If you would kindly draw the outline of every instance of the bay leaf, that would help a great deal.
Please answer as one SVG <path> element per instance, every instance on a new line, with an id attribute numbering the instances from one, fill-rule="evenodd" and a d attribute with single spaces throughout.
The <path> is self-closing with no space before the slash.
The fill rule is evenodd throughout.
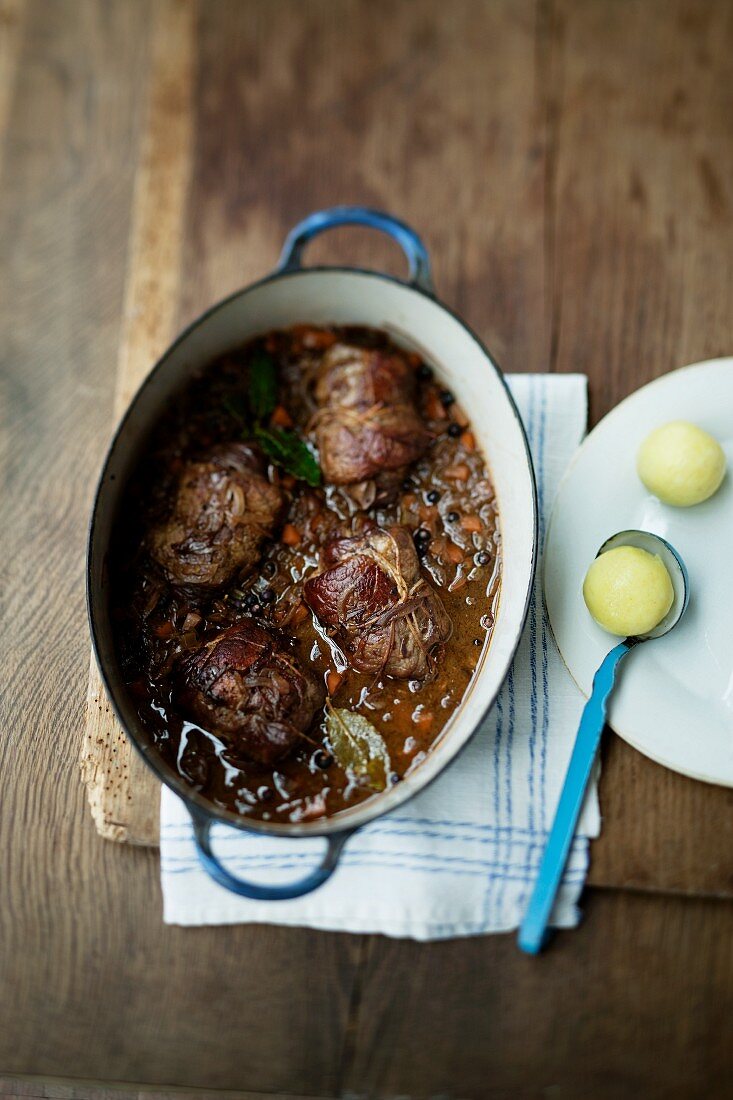
<path id="1" fill-rule="evenodd" d="M 334 757 L 348 775 L 378 791 L 386 789 L 390 766 L 390 757 L 384 740 L 370 721 L 357 712 L 342 708 L 334 708 L 327 702 L 325 711 L 328 736 Z"/>

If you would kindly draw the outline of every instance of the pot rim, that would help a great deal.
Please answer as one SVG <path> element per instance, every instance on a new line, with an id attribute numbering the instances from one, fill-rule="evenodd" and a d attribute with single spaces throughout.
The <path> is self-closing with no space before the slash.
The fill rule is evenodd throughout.
<path id="1" fill-rule="evenodd" d="M 116 717 L 129 741 L 158 779 L 185 802 L 190 813 L 199 818 L 228 825 L 241 831 L 293 839 L 323 837 L 352 832 L 404 804 L 431 784 L 460 757 L 493 707 L 510 668 L 526 624 L 538 563 L 539 524 L 536 476 L 525 428 L 503 372 L 480 338 L 458 313 L 423 286 L 380 271 L 340 265 L 314 265 L 307 267 L 278 269 L 215 302 L 184 327 L 166 348 L 140 383 L 116 427 L 105 453 L 94 496 L 88 528 L 86 560 L 86 606 L 93 651 L 103 685 Z M 173 353 L 203 324 L 219 310 L 255 289 L 279 280 L 322 273 L 356 275 L 396 284 L 425 298 L 456 321 L 474 342 L 501 384 L 520 432 L 531 486 L 532 524 L 532 542 L 529 573 L 521 618 L 517 626 L 514 639 L 505 659 L 505 668 L 497 689 L 454 754 L 427 780 L 413 786 L 409 777 L 400 784 L 321 821 L 294 823 L 269 822 L 243 816 L 215 805 L 165 767 L 161 754 L 146 749 L 131 730 L 121 711 L 106 662 L 101 658 L 98 635 L 98 618 L 105 614 L 100 602 L 101 593 L 92 591 L 92 561 L 100 499 L 107 488 L 106 475 L 111 457 L 138 401 L 154 377 Z M 380 807 L 387 795 L 391 795 L 385 808 Z"/>

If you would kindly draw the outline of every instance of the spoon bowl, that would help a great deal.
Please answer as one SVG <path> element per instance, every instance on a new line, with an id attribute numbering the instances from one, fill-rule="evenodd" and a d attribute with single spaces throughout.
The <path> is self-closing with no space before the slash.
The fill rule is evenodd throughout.
<path id="1" fill-rule="evenodd" d="M 686 567 L 678 551 L 662 537 L 642 530 L 631 529 L 614 534 L 603 543 L 596 556 L 618 547 L 629 546 L 646 551 L 660 557 L 670 577 L 675 594 L 673 603 L 667 615 L 650 631 L 638 637 L 636 641 L 643 641 L 659 638 L 668 633 L 678 623 L 689 603 L 689 579 Z"/>

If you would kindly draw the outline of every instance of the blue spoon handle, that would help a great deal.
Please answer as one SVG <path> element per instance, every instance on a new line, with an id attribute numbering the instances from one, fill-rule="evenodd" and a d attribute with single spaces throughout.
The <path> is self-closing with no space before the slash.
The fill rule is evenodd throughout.
<path id="1" fill-rule="evenodd" d="M 518 935 L 518 945 L 524 952 L 538 954 L 545 943 L 547 926 L 562 878 L 605 722 L 607 701 L 612 689 L 619 663 L 636 643 L 636 639 L 628 639 L 611 649 L 594 676 L 592 693 L 584 709 L 555 816 L 540 866 L 537 880 Z"/>

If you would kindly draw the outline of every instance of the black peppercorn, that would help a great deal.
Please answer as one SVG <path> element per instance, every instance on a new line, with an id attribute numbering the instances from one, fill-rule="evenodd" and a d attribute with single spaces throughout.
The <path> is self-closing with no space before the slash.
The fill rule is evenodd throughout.
<path id="1" fill-rule="evenodd" d="M 253 592 L 248 592 L 243 602 L 245 609 L 251 612 L 256 612 L 260 610 L 260 601 L 257 595 Z"/>
<path id="2" fill-rule="evenodd" d="M 432 538 L 430 531 L 425 528 L 418 528 L 414 533 L 414 540 L 417 552 L 419 556 L 423 557 Z"/>
<path id="3" fill-rule="evenodd" d="M 447 429 L 448 435 L 452 438 L 456 438 L 461 435 L 463 430 L 459 424 L 455 422 L 451 422 Z"/>
<path id="4" fill-rule="evenodd" d="M 477 647 L 481 647 L 483 645 L 483 641 L 479 638 L 475 638 L 473 641 L 473 645 Z"/>
<path id="5" fill-rule="evenodd" d="M 447 521 L 450 523 L 456 523 L 459 521 L 460 517 L 459 513 L 455 511 L 450 511 L 447 515 Z"/>
<path id="6" fill-rule="evenodd" d="M 263 564 L 262 571 L 263 575 L 269 578 L 273 577 L 276 571 L 276 564 L 272 561 L 268 561 Z"/>
<path id="7" fill-rule="evenodd" d="M 273 602 L 275 599 L 275 591 L 269 586 L 264 586 L 259 593 L 259 599 L 265 604 Z"/>
<path id="8" fill-rule="evenodd" d="M 333 756 L 322 749 L 317 749 L 313 756 L 313 762 L 319 769 L 326 770 L 333 764 L 334 760 Z"/>
<path id="9" fill-rule="evenodd" d="M 426 495 L 426 499 L 428 503 L 433 504 L 437 503 L 440 499 L 440 493 L 435 489 L 429 491 Z"/>
<path id="10" fill-rule="evenodd" d="M 389 775 L 389 781 L 390 785 L 394 785 L 401 781 L 401 776 L 394 772 Z"/>
<path id="11" fill-rule="evenodd" d="M 477 553 L 474 557 L 474 561 L 476 565 L 481 566 L 487 565 L 491 559 L 490 555 L 487 551 L 483 550 Z"/>
<path id="12" fill-rule="evenodd" d="M 402 490 L 406 492 L 411 491 L 414 487 L 412 480 L 409 478 L 405 478 L 402 483 Z"/>
<path id="13" fill-rule="evenodd" d="M 426 381 L 430 379 L 433 373 L 431 368 L 425 363 L 421 363 L 417 370 L 416 374 L 418 379 L 422 381 Z"/>
<path id="14" fill-rule="evenodd" d="M 441 402 L 446 409 L 455 403 L 455 398 L 451 392 L 447 390 L 440 391 L 440 398 Z"/>

